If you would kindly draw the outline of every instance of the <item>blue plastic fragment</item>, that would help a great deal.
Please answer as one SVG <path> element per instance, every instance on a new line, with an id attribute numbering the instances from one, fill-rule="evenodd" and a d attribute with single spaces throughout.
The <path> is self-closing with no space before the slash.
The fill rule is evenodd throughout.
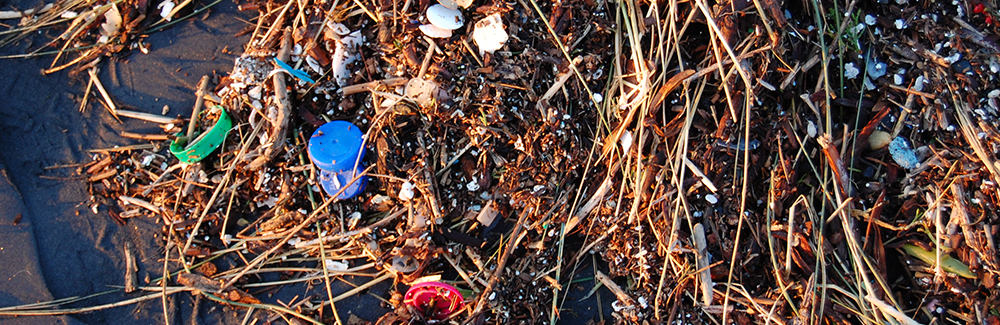
<path id="1" fill-rule="evenodd" d="M 315 81 L 309 77 L 307 73 L 299 69 L 295 69 L 289 65 L 278 59 L 274 58 L 275 63 L 282 69 L 287 72 L 294 77 L 305 81 L 309 83 L 315 83 Z"/>
<path id="2" fill-rule="evenodd" d="M 906 169 L 913 169 L 920 163 L 915 153 L 910 149 L 906 139 L 902 137 L 896 137 L 889 143 L 889 151 L 894 161 L 900 166 Z"/>

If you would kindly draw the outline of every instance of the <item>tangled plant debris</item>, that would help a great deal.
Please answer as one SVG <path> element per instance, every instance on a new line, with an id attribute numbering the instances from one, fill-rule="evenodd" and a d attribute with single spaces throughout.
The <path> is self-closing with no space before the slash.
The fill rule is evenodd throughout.
<path id="1" fill-rule="evenodd" d="M 337 276 L 365 274 L 373 279 L 362 288 L 393 279 L 388 301 L 396 311 L 373 321 L 378 324 L 453 322 L 481 324 L 553 323 L 560 319 L 569 289 L 608 290 L 617 298 L 605 306 L 619 323 L 897 323 L 1000 322 L 996 243 L 998 190 L 997 77 L 999 66 L 995 4 L 984 2 L 847 2 L 707 1 L 418 2 L 387 1 L 257 3 L 258 26 L 230 74 L 211 80 L 212 88 L 196 100 L 224 107 L 234 126 L 217 151 L 200 162 L 181 163 L 165 153 L 165 144 L 181 131 L 177 119 L 112 109 L 113 114 L 159 122 L 169 134 L 144 136 L 152 143 L 102 151 L 77 172 L 91 183 L 94 208 L 123 223 L 140 216 L 163 221 L 167 264 L 164 273 L 183 272 L 176 282 L 159 281 L 161 292 L 194 291 L 235 308 L 251 306 L 309 322 L 329 321 L 323 309 L 355 294 L 316 293 L 295 309 L 263 302 L 240 288 L 282 285 L 249 279 L 248 273 L 280 272 L 294 265 L 293 280 L 327 284 Z M 359 197 L 340 201 L 320 187 L 319 170 L 306 153 L 311 133 L 333 120 L 351 122 L 362 130 L 366 154 L 357 165 L 371 181 Z M 65 50 L 99 44 L 63 66 L 91 60 L 92 53 L 112 53 L 139 41 L 117 30 L 139 19 L 109 2 L 68 23 Z M 442 288 L 427 295 L 464 296 L 439 308 L 402 296 L 410 286 Z M 46 11 L 24 12 L 23 31 L 78 7 L 62 2 Z M 205 132 L 219 116 L 200 116 L 195 104 L 195 128 Z M 594 278 L 579 280 L 580 266 L 598 256 Z M 208 273 L 201 268 L 215 263 L 236 266 Z"/>

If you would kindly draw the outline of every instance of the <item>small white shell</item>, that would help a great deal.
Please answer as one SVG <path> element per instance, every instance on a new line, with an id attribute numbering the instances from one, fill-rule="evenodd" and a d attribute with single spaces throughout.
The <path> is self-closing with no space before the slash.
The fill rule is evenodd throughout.
<path id="1" fill-rule="evenodd" d="M 452 36 L 452 30 L 440 28 L 432 24 L 425 24 L 418 27 L 426 36 L 433 38 L 448 38 Z"/>
<path id="2" fill-rule="evenodd" d="M 448 8 L 442 5 L 439 4 L 428 7 L 426 15 L 428 21 L 435 26 L 443 29 L 454 30 L 463 26 L 464 24 L 464 19 L 461 12 L 457 10 Z"/>
<path id="3" fill-rule="evenodd" d="M 473 37 L 475 42 L 479 48 L 481 56 L 485 52 L 492 53 L 501 48 L 508 39 L 508 35 L 504 29 L 503 23 L 499 13 L 494 13 L 482 19 L 475 24 L 475 29 L 473 33 Z"/>

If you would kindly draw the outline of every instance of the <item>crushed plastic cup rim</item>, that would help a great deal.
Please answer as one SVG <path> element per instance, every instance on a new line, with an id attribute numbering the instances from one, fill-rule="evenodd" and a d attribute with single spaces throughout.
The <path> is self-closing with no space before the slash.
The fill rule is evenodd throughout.
<path id="1" fill-rule="evenodd" d="M 199 162 L 210 154 L 224 142 L 226 136 L 232 128 L 232 120 L 222 107 L 217 105 L 212 108 L 220 111 L 219 117 L 214 126 L 204 133 L 196 136 L 189 144 L 183 145 L 176 140 L 172 141 L 170 146 L 169 151 L 182 162 L 189 164 Z M 177 136 L 182 136 L 182 133 L 178 133 Z"/>

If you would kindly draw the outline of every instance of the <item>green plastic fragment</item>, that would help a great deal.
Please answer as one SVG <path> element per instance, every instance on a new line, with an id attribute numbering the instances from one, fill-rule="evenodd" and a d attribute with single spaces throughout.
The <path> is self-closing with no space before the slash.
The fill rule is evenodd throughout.
<path id="1" fill-rule="evenodd" d="M 222 106 L 216 105 L 212 110 L 219 110 L 220 114 L 218 119 L 213 127 L 203 134 L 195 136 L 194 142 L 186 145 L 183 140 L 179 139 L 172 141 L 169 150 L 176 157 L 182 162 L 190 164 L 198 162 L 206 157 L 222 144 L 232 127 L 232 121 Z M 181 133 L 177 133 L 178 138 L 184 135 Z"/>

